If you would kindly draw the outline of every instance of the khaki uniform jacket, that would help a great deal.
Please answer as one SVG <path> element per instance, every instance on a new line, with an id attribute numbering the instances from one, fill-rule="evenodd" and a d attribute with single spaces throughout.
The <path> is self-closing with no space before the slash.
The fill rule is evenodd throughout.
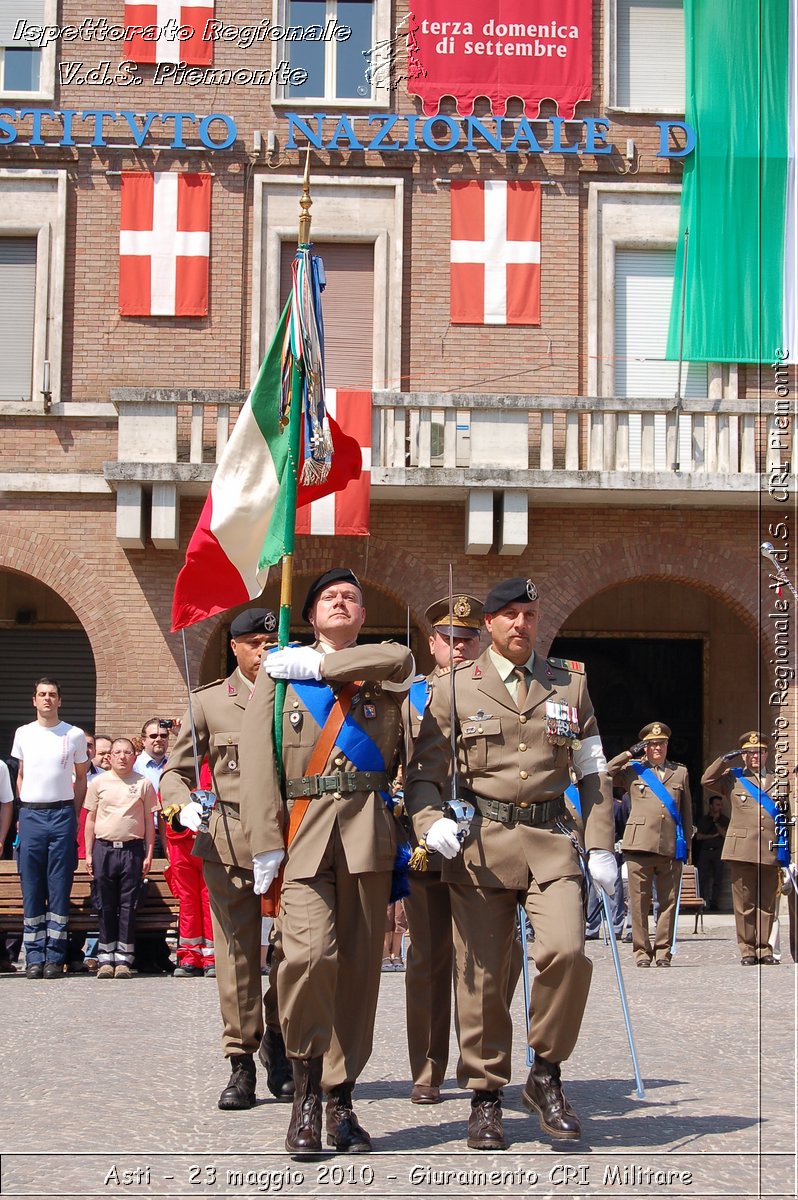
<path id="1" fill-rule="evenodd" d="M 630 765 L 631 757 L 628 751 L 624 751 L 609 762 L 608 771 L 615 786 L 622 787 L 629 793 L 631 805 L 622 843 L 623 851 L 651 853 L 674 858 L 676 849 L 676 824 L 661 801 Z M 693 829 L 692 804 L 688 773 L 685 766 L 665 760 L 661 783 L 671 797 L 681 817 L 685 838 L 689 850 Z"/>
<path id="2" fill-rule="evenodd" d="M 701 784 L 721 793 L 729 799 L 731 816 L 721 855 L 722 860 L 774 866 L 778 865 L 776 851 L 770 846 L 776 837 L 775 822 L 745 788 L 740 780 L 731 773 L 735 763 L 718 758 L 707 768 L 701 779 Z M 775 777 L 769 773 L 762 776 L 746 770 L 743 775 L 755 786 L 771 794 L 775 783 Z"/>
<path id="3" fill-rule="evenodd" d="M 598 729 L 584 674 L 558 666 L 536 655 L 523 713 L 515 704 L 486 650 L 476 661 L 457 665 L 453 674 L 457 723 L 457 766 L 460 782 L 482 797 L 525 807 L 561 796 L 569 784 L 570 748 L 552 743 L 546 735 L 546 701 L 564 702 L 577 709 L 581 739 L 598 739 Z M 477 811 L 462 853 L 443 863 L 444 882 L 527 890 L 530 872 L 541 885 L 561 877 L 580 875 L 578 859 L 568 836 L 549 827 L 511 826 L 485 819 Z M 421 837 L 442 814 L 450 771 L 450 691 L 445 677 L 437 680 L 416 741 L 406 787 L 407 803 L 417 837 Z M 611 787 L 600 752 L 593 769 L 579 783 L 587 848 L 613 849 L 614 835 Z"/>
<path id="4" fill-rule="evenodd" d="M 199 763 L 207 756 L 212 776 L 212 788 L 219 800 L 209 820 L 209 833 L 198 833 L 193 852 L 202 859 L 251 870 L 252 860 L 240 824 L 240 765 L 239 744 L 242 721 L 249 698 L 249 690 L 236 669 L 228 678 L 192 691 L 192 702 Z M 196 782 L 189 716 L 187 712 L 161 778 L 160 787 L 163 807 L 173 803 L 186 805 Z"/>
<path id="5" fill-rule="evenodd" d="M 285 880 L 310 879 L 316 874 L 336 823 L 350 874 L 393 870 L 397 837 L 395 820 L 378 793 L 357 792 L 339 796 L 329 793 L 311 799 L 285 863 Z M 323 678 L 336 692 L 341 684 L 365 680 L 353 699 L 350 715 L 380 748 L 390 778 L 402 740 L 401 693 L 385 692 L 380 685 L 382 681 L 403 682 L 413 668 L 410 650 L 392 643 L 354 647 L 324 655 Z M 284 830 L 293 800 L 284 805 L 276 780 L 273 744 L 274 681 L 261 669 L 242 727 L 242 785 L 241 820 L 251 855 L 284 848 Z M 283 722 L 283 760 L 286 780 L 302 777 L 321 730 L 289 682 L 286 695 Z M 321 774 L 360 769 L 335 746 Z"/>

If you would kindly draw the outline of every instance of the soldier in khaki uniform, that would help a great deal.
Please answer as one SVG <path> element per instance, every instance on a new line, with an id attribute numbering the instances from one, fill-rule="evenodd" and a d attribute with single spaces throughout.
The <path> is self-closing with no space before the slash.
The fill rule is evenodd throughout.
<path id="1" fill-rule="evenodd" d="M 286 1143 L 289 1154 L 312 1155 L 321 1149 L 321 1058 L 330 1051 L 325 1066 L 327 1142 L 339 1150 L 356 1153 L 370 1150 L 371 1142 L 352 1109 L 352 1087 L 371 1054 L 386 913 L 398 839 L 389 788 L 402 738 L 401 697 L 412 679 L 413 661 L 409 649 L 388 643 L 358 647 L 355 641 L 365 619 L 360 584 L 350 570 L 336 568 L 312 583 L 303 611 L 317 638 L 313 647 L 291 647 L 267 656 L 244 721 L 242 733 L 242 823 L 253 859 L 256 891 L 267 891 L 285 855 L 280 918 L 282 955 L 272 973 L 287 1052 L 292 1064 L 296 1090 Z M 284 808 L 276 781 L 273 746 L 274 677 L 289 680 L 284 709 L 282 754 L 288 812 L 305 810 L 296 833 L 285 854 Z M 319 741 L 323 746 L 338 703 L 349 711 L 319 769 L 305 775 Z"/>
<path id="2" fill-rule="evenodd" d="M 640 730 L 638 745 L 617 755 L 607 766 L 614 785 L 629 792 L 631 806 L 622 844 L 628 872 L 629 909 L 632 923 L 633 950 L 637 967 L 650 967 L 652 960 L 660 967 L 669 967 L 675 924 L 678 917 L 677 903 L 682 864 L 686 860 L 693 829 L 689 780 L 686 767 L 666 759 L 671 729 L 662 722 L 652 722 Z M 653 949 L 649 932 L 649 915 L 655 878 L 659 908 Z M 664 788 L 680 818 L 680 830 L 656 790 L 658 786 Z M 680 832 L 681 838 L 677 857 L 677 838 Z"/>
<path id="3" fill-rule="evenodd" d="M 406 1004 L 408 1049 L 413 1085 L 410 1098 L 416 1104 L 439 1103 L 441 1083 L 445 1077 L 449 1051 L 452 983 L 452 924 L 448 885 L 441 880 L 440 855 L 430 858 L 428 870 L 411 872 L 410 891 L 404 902 L 410 930 L 410 940 L 406 963 Z M 431 690 L 437 680 L 448 677 L 451 655 L 455 665 L 476 659 L 480 653 L 481 602 L 471 595 L 453 596 L 451 616 L 449 598 L 445 597 L 429 606 L 424 615 L 433 629 L 428 643 L 436 665 L 430 676 L 414 681 L 403 707 L 404 724 L 412 742 L 417 735 Z"/>
<path id="4" fill-rule="evenodd" d="M 740 748 L 715 760 L 702 775 L 701 784 L 719 791 L 729 799 L 731 816 L 722 851 L 722 860 L 730 863 L 730 869 L 737 938 L 743 966 L 776 965 L 769 942 L 781 883 L 781 875 L 775 846 L 776 838 L 775 820 L 757 800 L 755 792 L 772 792 L 775 777 L 764 769 L 769 740 L 757 731 L 751 731 L 740 737 Z"/>
<path id="5" fill-rule="evenodd" d="M 239 815 L 240 793 L 239 743 L 242 721 L 265 648 L 276 642 L 277 618 L 271 609 L 250 609 L 236 616 L 230 626 L 231 648 L 238 664 L 229 677 L 193 691 L 192 708 L 200 763 L 207 757 L 218 802 L 210 818 L 209 833 L 198 833 L 193 853 L 204 860 L 204 876 L 208 888 L 213 925 L 218 993 L 224 1026 L 222 1038 L 224 1053 L 231 1061 L 232 1075 L 219 1100 L 220 1109 L 250 1108 L 255 1102 L 255 1068 L 253 1054 L 259 1047 L 264 1030 L 260 972 L 261 902 L 253 890 L 252 857 L 244 838 Z M 199 830 L 201 807 L 190 797 L 197 780 L 188 713 L 161 779 L 162 804 L 182 827 Z M 279 1099 L 287 1080 L 278 1074 L 271 1082 Z"/>
<path id="6" fill-rule="evenodd" d="M 452 679 L 455 697 L 457 766 L 461 796 L 475 804 L 475 816 L 461 845 L 455 821 L 441 814 L 447 799 L 451 765 L 449 688 L 435 686 L 419 732 L 406 783 L 408 808 L 421 844 L 444 857 L 443 878 L 449 884 L 453 919 L 460 1050 L 458 1082 L 473 1090 L 467 1142 L 472 1149 L 504 1150 L 500 1089 L 509 1081 L 512 1026 L 506 993 L 513 954 L 517 902 L 523 902 L 535 931 L 536 976 L 531 994 L 529 1042 L 536 1056 L 522 1095 L 525 1106 L 538 1114 L 543 1132 L 558 1140 L 577 1140 L 581 1135 L 579 1120 L 561 1090 L 560 1063 L 571 1054 L 577 1039 L 590 985 L 591 965 L 584 953 L 583 884 L 572 819 L 568 816 L 563 797 L 572 765 L 578 780 L 590 866 L 594 881 L 612 895 L 616 872 L 611 787 L 582 664 L 535 655 L 539 593 L 530 579 L 511 579 L 494 587 L 485 601 L 485 620 L 492 644 L 476 661 L 456 666 Z"/>

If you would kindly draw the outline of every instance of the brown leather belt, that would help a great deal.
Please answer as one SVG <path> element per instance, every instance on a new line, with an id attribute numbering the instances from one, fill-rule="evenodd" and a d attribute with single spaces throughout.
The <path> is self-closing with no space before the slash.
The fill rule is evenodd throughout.
<path id="1" fill-rule="evenodd" d="M 567 811 L 563 795 L 545 802 L 533 803 L 527 807 L 491 800 L 474 795 L 473 802 L 480 813 L 487 819 L 509 825 L 525 825 L 536 827 L 545 825 L 565 815 Z"/>
<path id="2" fill-rule="evenodd" d="M 287 798 L 306 797 L 317 797 L 324 794 L 349 794 L 362 791 L 369 792 L 389 789 L 390 782 L 386 772 L 367 772 L 354 771 L 350 772 L 339 772 L 329 775 L 315 775 L 299 777 L 287 780 L 286 785 Z"/>

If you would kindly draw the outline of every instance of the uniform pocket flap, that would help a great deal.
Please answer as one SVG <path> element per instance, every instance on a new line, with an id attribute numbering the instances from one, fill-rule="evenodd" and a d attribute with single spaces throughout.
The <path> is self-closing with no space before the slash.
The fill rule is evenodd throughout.
<path id="1" fill-rule="evenodd" d="M 469 739 L 490 736 L 501 736 L 502 731 L 500 718 L 495 717 L 476 721 L 467 721 L 462 723 L 461 730 L 461 734 L 464 739 Z"/>
<path id="2" fill-rule="evenodd" d="M 210 744 L 215 748 L 220 747 L 224 747 L 229 745 L 237 747 L 240 734 L 237 732 L 219 732 L 210 734 Z"/>

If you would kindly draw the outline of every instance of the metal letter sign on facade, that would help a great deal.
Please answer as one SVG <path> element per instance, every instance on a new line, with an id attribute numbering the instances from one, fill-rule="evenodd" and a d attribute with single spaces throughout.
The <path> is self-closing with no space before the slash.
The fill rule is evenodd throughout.
<path id="1" fill-rule="evenodd" d="M 554 100 L 561 116 L 572 120 L 576 104 L 592 97 L 592 0 L 496 0 L 488 6 L 481 0 L 413 0 L 408 37 L 409 72 L 408 91 L 422 98 L 425 115 L 436 113 L 444 95 L 454 97 L 459 113 L 472 113 L 476 97 L 487 96 L 495 113 L 505 113 L 508 98 L 520 97 L 528 116 L 537 116 L 542 100 Z"/>

